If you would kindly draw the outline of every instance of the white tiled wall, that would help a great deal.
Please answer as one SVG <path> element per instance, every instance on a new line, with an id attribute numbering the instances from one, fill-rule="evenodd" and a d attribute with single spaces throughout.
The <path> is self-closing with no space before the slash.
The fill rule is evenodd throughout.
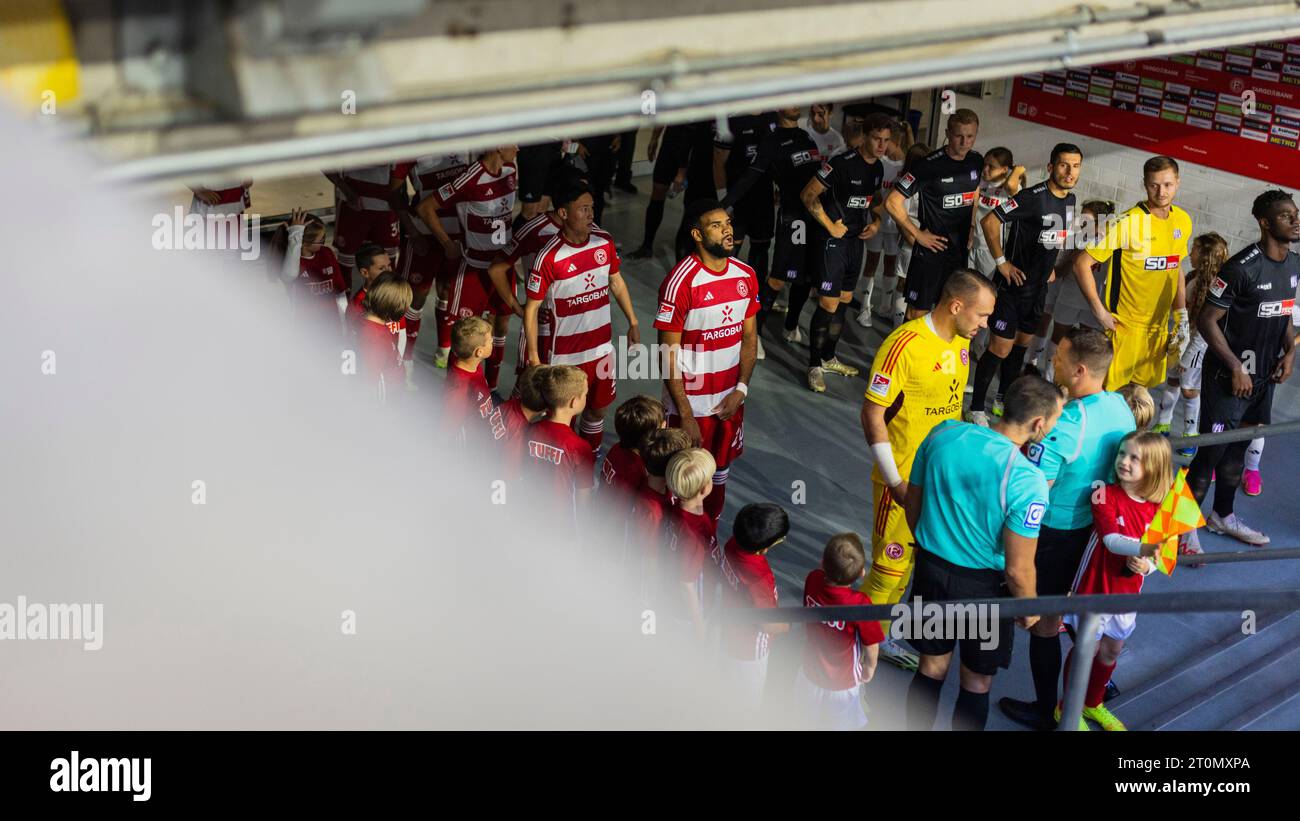
<path id="1" fill-rule="evenodd" d="M 1145 198 L 1141 185 L 1141 166 L 1150 153 L 1014 118 L 1007 115 L 1008 99 L 988 99 L 960 96 L 958 105 L 976 110 L 980 118 L 980 130 L 976 145 L 977 151 L 1003 145 L 1013 152 L 1017 163 L 1027 165 L 1030 183 L 1043 179 L 1052 146 L 1059 142 L 1074 142 L 1084 151 L 1084 170 L 1075 191 L 1080 202 L 1092 199 L 1111 199 L 1122 210 Z M 1224 236 L 1233 252 L 1258 239 L 1258 227 L 1250 215 L 1251 202 L 1263 190 L 1281 186 L 1212 169 L 1177 158 L 1180 166 L 1180 191 L 1175 203 L 1190 213 L 1196 234 L 1214 230 Z"/>

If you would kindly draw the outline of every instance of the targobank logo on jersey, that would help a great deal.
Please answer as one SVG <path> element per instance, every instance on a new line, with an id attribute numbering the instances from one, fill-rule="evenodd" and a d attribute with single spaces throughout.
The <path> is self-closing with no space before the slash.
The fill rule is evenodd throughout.
<path id="1" fill-rule="evenodd" d="M 954 208 L 971 205 L 974 201 L 976 195 L 975 191 L 944 195 L 942 203 L 942 207 L 947 208 Z"/>
<path id="2" fill-rule="evenodd" d="M 890 376 L 879 372 L 873 372 L 868 391 L 874 394 L 883 397 L 887 397 L 892 380 Z"/>
<path id="3" fill-rule="evenodd" d="M 1292 315 L 1294 308 L 1294 298 L 1280 301 L 1265 302 L 1259 303 L 1258 316 L 1262 318 L 1268 318 Z"/>
<path id="4" fill-rule="evenodd" d="M 1032 502 L 1028 508 L 1023 523 L 1026 528 L 1038 528 L 1045 513 L 1045 504 L 1041 502 Z"/>
<path id="5" fill-rule="evenodd" d="M 1036 465 L 1040 464 L 1041 458 L 1045 449 L 1041 443 L 1031 443 L 1027 449 L 1026 456 L 1029 461 Z"/>
<path id="6" fill-rule="evenodd" d="M 1146 257 L 1143 266 L 1145 270 L 1167 270 L 1177 268 L 1179 264 L 1180 255 L 1163 256 Z"/>

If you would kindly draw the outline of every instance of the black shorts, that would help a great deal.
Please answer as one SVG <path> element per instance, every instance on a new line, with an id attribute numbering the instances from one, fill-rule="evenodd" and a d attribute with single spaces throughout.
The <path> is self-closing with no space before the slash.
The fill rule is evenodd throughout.
<path id="1" fill-rule="evenodd" d="M 1042 526 L 1040 530 L 1035 557 L 1038 596 L 1066 595 L 1070 593 L 1084 553 L 1093 531 L 1091 526 L 1068 530 L 1060 530 Z"/>
<path id="2" fill-rule="evenodd" d="M 810 242 L 807 278 L 821 297 L 838 297 L 845 292 L 852 292 L 856 287 L 862 270 L 864 242 L 855 236 L 858 232 L 852 230 L 840 239 L 830 237 Z"/>
<path id="3" fill-rule="evenodd" d="M 967 250 L 963 244 L 958 250 L 951 245 L 943 252 L 933 252 L 919 244 L 914 244 L 911 259 L 906 275 L 906 288 L 905 301 L 911 307 L 928 311 L 937 304 L 943 287 L 953 270 L 967 267 Z"/>
<path id="4" fill-rule="evenodd" d="M 689 155 L 689 144 L 678 136 L 674 129 L 666 129 L 661 141 L 660 147 L 653 166 L 652 179 L 654 184 L 667 186 L 673 182 L 679 170 L 685 168 Z"/>
<path id="5" fill-rule="evenodd" d="M 774 236 L 774 251 L 770 271 L 770 278 L 783 279 L 788 282 L 798 281 L 805 273 L 807 256 L 808 242 L 794 242 L 796 228 L 793 224 L 798 219 L 783 217 L 778 220 Z M 806 236 L 798 238 L 807 240 Z"/>
<path id="6" fill-rule="evenodd" d="M 1256 385 L 1249 397 L 1238 397 L 1233 395 L 1231 387 L 1231 375 L 1224 369 L 1216 364 L 1213 375 L 1208 367 L 1203 371 L 1199 429 L 1200 433 L 1214 433 L 1237 429 L 1246 426 L 1271 423 L 1271 407 L 1276 384 L 1269 380 Z"/>
<path id="7" fill-rule="evenodd" d="M 1007 285 L 1000 274 L 995 274 L 997 281 L 997 294 L 995 308 L 989 320 L 989 329 L 991 334 L 1002 338 L 1013 339 L 1020 333 L 1036 334 L 1039 321 L 1043 314 L 1048 285 L 1043 281 L 1033 284 L 1027 282 L 1021 286 Z"/>
<path id="8" fill-rule="evenodd" d="M 910 596 L 922 598 L 922 602 L 968 599 L 1010 598 L 1002 572 L 989 569 L 974 569 L 958 566 L 918 547 L 916 553 Z M 979 624 L 972 618 L 964 625 L 950 623 L 956 634 L 943 638 L 910 638 L 909 643 L 922 655 L 942 656 L 950 653 L 959 642 L 960 663 L 977 675 L 994 675 L 999 668 L 1006 669 L 1010 664 L 1014 639 L 1014 624 L 1012 619 L 999 619 L 990 641 L 992 647 L 984 648 Z M 957 635 L 968 636 L 958 640 Z"/>
<path id="9" fill-rule="evenodd" d="M 518 190 L 517 195 L 520 202 L 527 203 L 540 202 L 543 196 L 549 194 L 555 171 L 560 164 L 562 143 L 551 142 L 538 145 L 523 146 L 519 148 L 517 157 L 518 179 Z"/>
<path id="10" fill-rule="evenodd" d="M 770 241 L 773 237 L 775 225 L 775 206 L 770 185 L 759 184 L 734 205 L 732 217 L 734 237 L 738 245 L 745 237 L 758 241 Z"/>

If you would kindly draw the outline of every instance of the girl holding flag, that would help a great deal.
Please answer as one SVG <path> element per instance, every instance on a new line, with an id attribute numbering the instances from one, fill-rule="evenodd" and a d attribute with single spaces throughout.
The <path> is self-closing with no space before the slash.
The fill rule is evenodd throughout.
<path id="1" fill-rule="evenodd" d="M 1094 529 L 1073 584 L 1072 594 L 1135 594 L 1141 591 L 1144 577 L 1155 571 L 1164 538 L 1152 538 L 1151 531 L 1174 485 L 1171 445 L 1163 435 L 1147 431 L 1133 431 L 1121 440 L 1115 464 L 1116 482 L 1097 489 L 1092 502 Z M 1109 731 L 1125 730 L 1125 725 L 1104 706 L 1103 699 L 1120 652 L 1135 627 L 1136 613 L 1102 615 L 1097 654 L 1093 660 L 1079 730 L 1088 730 L 1085 719 L 1092 719 Z M 1073 649 L 1066 659 L 1063 691 L 1068 690 Z M 1078 616 L 1067 615 L 1063 621 L 1077 630 Z M 1062 707 L 1059 702 L 1054 713 L 1059 723 Z"/>

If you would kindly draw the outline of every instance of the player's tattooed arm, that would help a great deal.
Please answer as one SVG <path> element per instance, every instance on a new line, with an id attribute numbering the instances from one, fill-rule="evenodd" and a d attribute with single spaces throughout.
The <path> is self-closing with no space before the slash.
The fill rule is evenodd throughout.
<path id="1" fill-rule="evenodd" d="M 848 230 L 841 221 L 832 221 L 825 211 L 820 200 L 822 193 L 826 191 L 826 187 L 815 175 L 807 183 L 801 193 L 800 198 L 809 215 L 835 238 L 842 238 Z"/>
<path id="2" fill-rule="evenodd" d="M 691 438 L 692 446 L 697 447 L 702 443 L 702 436 L 698 423 L 694 417 L 686 394 L 679 363 L 681 332 L 661 329 L 658 334 L 658 342 L 667 359 L 664 382 L 666 390 L 671 398 L 680 418 L 680 426 Z"/>
<path id="3" fill-rule="evenodd" d="M 884 217 L 884 210 L 885 196 L 882 189 L 877 189 L 872 196 L 872 201 L 877 204 L 870 211 L 872 218 L 870 224 L 863 229 L 859 235 L 859 239 L 866 240 L 872 239 L 882 226 Z"/>
<path id="4" fill-rule="evenodd" d="M 757 356 L 757 326 L 755 317 L 749 317 L 743 322 L 738 382 L 748 384 L 754 368 Z M 732 417 L 744 403 L 746 396 L 741 390 L 735 389 L 725 397 L 714 409 L 719 419 L 726 420 Z"/>
<path id="5" fill-rule="evenodd" d="M 1253 392 L 1253 376 L 1231 348 L 1220 326 L 1220 322 L 1226 314 L 1228 310 L 1207 302 L 1200 310 L 1197 322 L 1198 328 L 1211 353 L 1225 366 L 1231 371 L 1232 388 L 1234 396 L 1247 397 Z"/>
<path id="6" fill-rule="evenodd" d="M 448 259 L 459 259 L 461 251 L 458 244 L 452 240 L 443 226 L 437 212 L 438 203 L 435 196 L 429 195 L 419 202 L 416 208 L 417 215 L 429 228 L 435 239 L 443 249 Z"/>
<path id="7" fill-rule="evenodd" d="M 893 219 L 908 242 L 915 242 L 919 228 L 912 222 L 907 210 L 907 199 L 902 193 L 892 189 L 890 193 L 885 200 L 885 209 Z"/>

